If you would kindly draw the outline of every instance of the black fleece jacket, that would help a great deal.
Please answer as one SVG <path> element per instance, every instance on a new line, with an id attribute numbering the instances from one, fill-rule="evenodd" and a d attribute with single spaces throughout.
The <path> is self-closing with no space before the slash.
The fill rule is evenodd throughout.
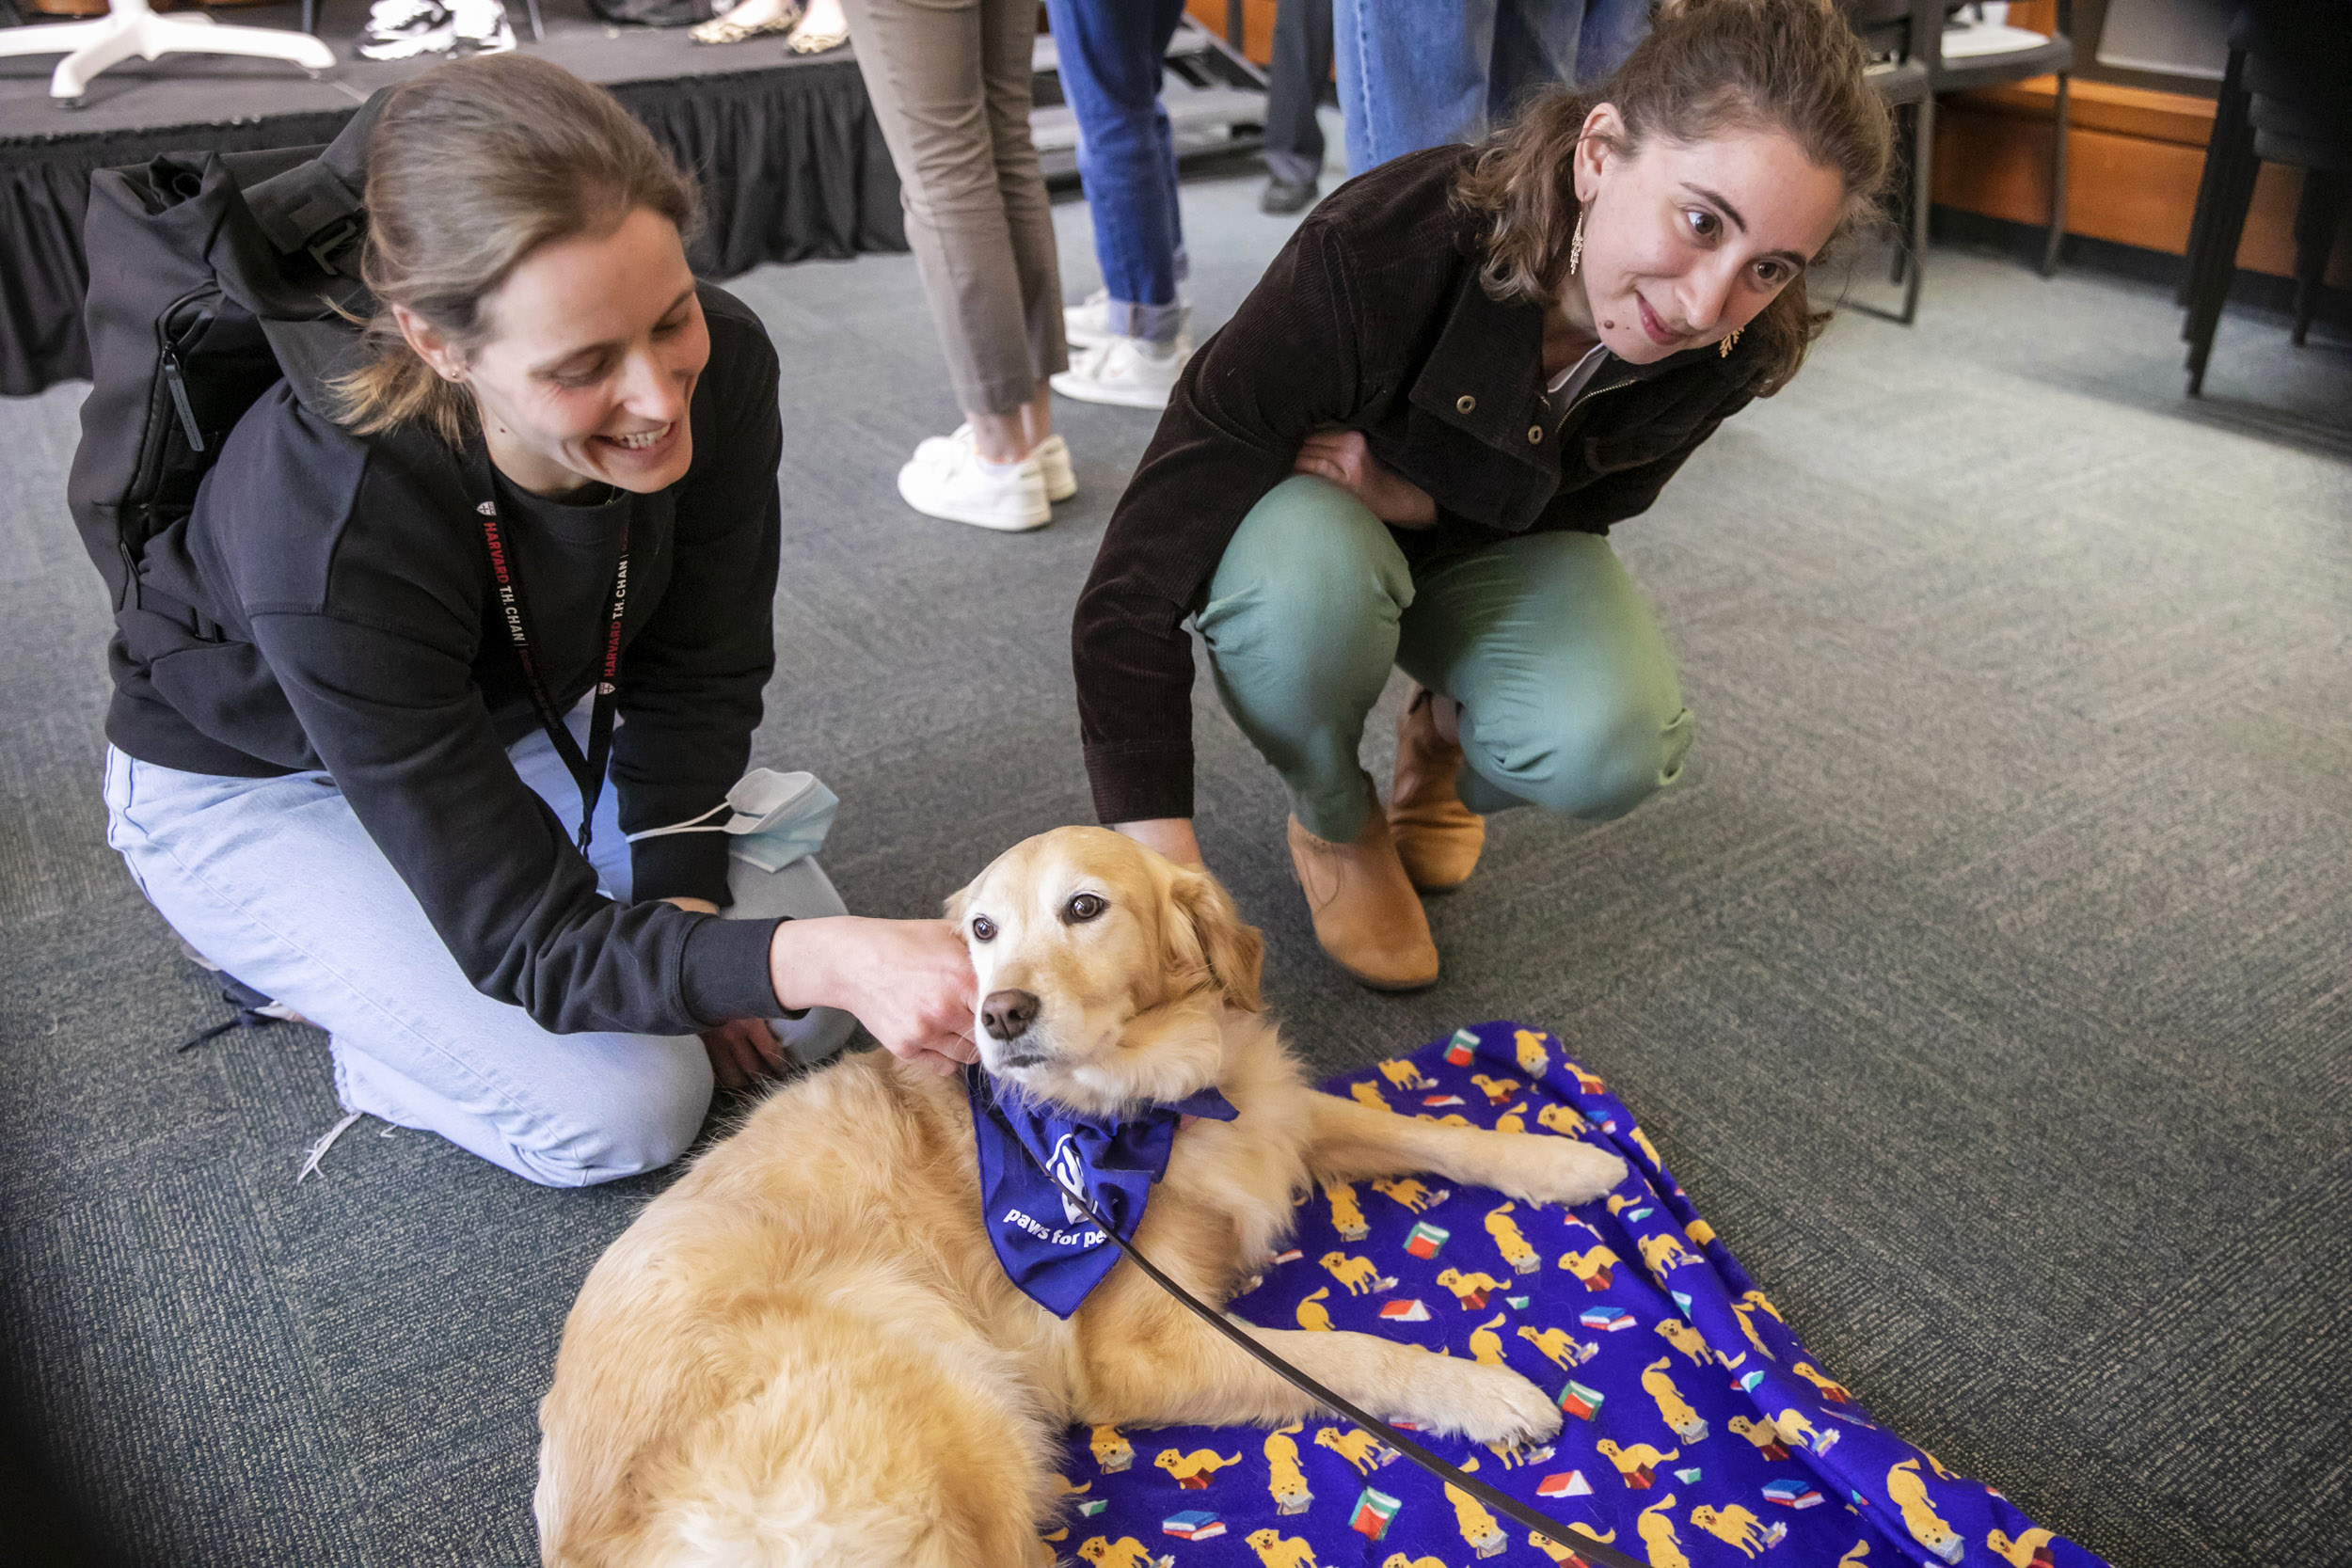
<path id="1" fill-rule="evenodd" d="M 1436 499 L 1436 526 L 1391 531 L 1416 570 L 1529 531 L 1600 531 L 1646 509 L 1688 455 L 1753 396 L 1754 347 L 1723 356 L 1712 344 L 1638 367 L 1611 358 L 1564 420 L 1546 407 L 1539 309 L 1493 302 L 1478 283 L 1479 244 L 1449 197 L 1470 149 L 1447 146 L 1400 157 L 1345 183 L 1305 220 L 1236 313 L 1192 358 L 1134 479 L 1115 510 L 1073 619 L 1073 656 L 1085 755 L 1098 815 L 1105 822 L 1192 815 L 1191 644 L 1183 622 L 1196 610 L 1243 516 L 1286 476 L 1306 436 L 1332 426 L 1361 431 L 1372 455 Z"/>
<path id="2" fill-rule="evenodd" d="M 728 902 L 724 835 L 676 833 L 632 848 L 633 903 L 605 899 L 563 822 L 519 779 L 503 751 L 540 723 L 492 598 L 487 554 L 462 456 L 420 428 L 359 438 L 298 402 L 283 382 L 239 420 L 187 518 L 150 543 L 110 652 L 117 687 L 106 727 L 113 744 L 140 760 L 188 771 L 259 777 L 324 768 L 411 891 L 471 983 L 550 1029 L 679 1033 L 778 1009 L 766 958 L 775 921 L 727 921 L 658 901 L 677 895 Z M 624 832 L 680 821 L 715 806 L 743 770 L 773 660 L 771 621 L 780 539 L 778 360 L 757 317 L 721 289 L 699 289 L 712 350 L 690 405 L 694 457 L 687 476 L 665 491 L 572 506 L 500 483 L 498 501 L 548 694 L 566 711 L 596 680 L 625 521 L 630 567 L 610 775 Z"/>

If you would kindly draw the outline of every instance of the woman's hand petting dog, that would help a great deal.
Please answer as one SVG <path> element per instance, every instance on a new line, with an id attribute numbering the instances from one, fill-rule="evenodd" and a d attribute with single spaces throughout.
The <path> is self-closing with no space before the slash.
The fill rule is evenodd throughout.
<path id="1" fill-rule="evenodd" d="M 780 1004 L 788 1009 L 825 1005 L 851 1013 L 891 1054 L 944 1075 L 978 1057 L 972 1037 L 977 1008 L 976 980 L 964 942 L 954 926 L 945 920 L 896 920 L 837 916 L 783 922 L 771 943 L 771 974 Z"/>
<path id="2" fill-rule="evenodd" d="M 1305 439 L 1294 463 L 1294 470 L 1324 479 L 1350 492 L 1384 523 L 1423 529 L 1436 523 L 1436 507 L 1429 493 L 1394 472 L 1371 454 L 1363 434 L 1349 429 L 1314 432 Z"/>
<path id="3" fill-rule="evenodd" d="M 723 1088 L 739 1090 L 753 1086 L 763 1078 L 781 1074 L 785 1064 L 783 1046 L 771 1024 L 763 1019 L 734 1020 L 699 1033 L 717 1080 Z"/>

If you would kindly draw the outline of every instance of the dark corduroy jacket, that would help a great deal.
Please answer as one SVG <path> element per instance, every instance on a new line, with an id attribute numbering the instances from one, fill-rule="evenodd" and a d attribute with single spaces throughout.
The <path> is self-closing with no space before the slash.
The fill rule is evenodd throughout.
<path id="1" fill-rule="evenodd" d="M 1305 436 L 1334 425 L 1362 432 L 1372 455 L 1436 499 L 1435 527 L 1391 530 L 1415 569 L 1531 531 L 1600 531 L 1646 509 L 1687 455 L 1753 397 L 1754 354 L 1705 346 L 1643 367 L 1610 359 L 1564 420 L 1550 414 L 1544 394 L 1541 309 L 1494 302 L 1480 286 L 1477 239 L 1449 197 L 1470 150 L 1453 146 L 1403 156 L 1343 185 L 1303 223 L 1232 320 L 1196 353 L 1110 525 L 1074 613 L 1073 654 L 1085 754 L 1098 814 L 1104 822 L 1192 816 L 1191 645 L 1185 627 L 1243 516 L 1287 475 Z"/>

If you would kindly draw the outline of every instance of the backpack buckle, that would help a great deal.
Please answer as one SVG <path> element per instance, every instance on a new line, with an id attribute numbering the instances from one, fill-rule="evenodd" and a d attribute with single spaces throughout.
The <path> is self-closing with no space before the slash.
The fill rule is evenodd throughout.
<path id="1" fill-rule="evenodd" d="M 331 276 L 344 276 L 333 258 L 344 251 L 362 231 L 364 225 L 358 215 L 345 215 L 307 242 L 305 247 L 323 270 Z"/>

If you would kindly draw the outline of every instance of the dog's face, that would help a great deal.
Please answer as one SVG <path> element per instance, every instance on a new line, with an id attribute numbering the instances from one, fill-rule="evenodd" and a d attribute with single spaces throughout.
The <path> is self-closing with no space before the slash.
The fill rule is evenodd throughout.
<path id="1" fill-rule="evenodd" d="M 1007 851 L 946 904 L 968 944 L 980 998 L 975 1033 L 985 1069 L 1042 1098 L 1094 1110 L 1140 1100 L 1176 1100 L 1214 1083 L 1222 1053 L 1216 1025 L 1224 1005 L 1257 1012 L 1262 943 L 1258 931 L 1242 924 L 1228 895 L 1205 872 L 1181 867 L 1120 834 L 1096 828 L 1065 828 L 1031 838 Z"/>

